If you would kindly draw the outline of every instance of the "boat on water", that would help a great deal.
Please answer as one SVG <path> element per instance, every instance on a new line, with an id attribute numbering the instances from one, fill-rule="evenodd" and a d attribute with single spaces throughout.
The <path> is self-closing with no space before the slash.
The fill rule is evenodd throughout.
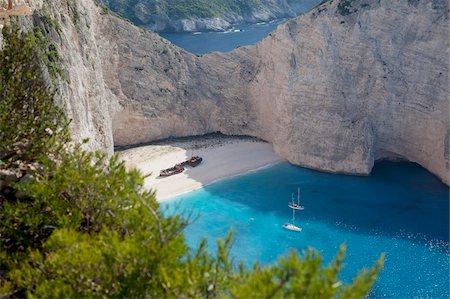
<path id="1" fill-rule="evenodd" d="M 287 223 L 283 224 L 283 226 L 284 228 L 292 231 L 301 232 L 302 229 L 294 225 L 289 223 Z"/>
<path id="2" fill-rule="evenodd" d="M 285 229 L 297 232 L 301 232 L 302 228 L 299 227 L 295 225 L 295 209 L 292 209 L 293 214 L 292 217 L 292 223 L 287 223 L 283 224 L 283 226 Z"/>
<path id="3" fill-rule="evenodd" d="M 161 170 L 160 172 L 160 176 L 163 177 L 165 177 L 180 173 L 181 173 L 185 170 L 184 169 L 183 165 L 179 164 L 178 164 L 173 167 Z"/>
<path id="4" fill-rule="evenodd" d="M 294 202 L 294 196 L 292 193 L 292 201 L 288 203 L 288 206 L 293 209 L 298 210 L 304 210 L 304 206 L 301 206 L 299 201 L 300 197 L 300 190 L 298 187 L 298 194 L 297 203 Z"/>

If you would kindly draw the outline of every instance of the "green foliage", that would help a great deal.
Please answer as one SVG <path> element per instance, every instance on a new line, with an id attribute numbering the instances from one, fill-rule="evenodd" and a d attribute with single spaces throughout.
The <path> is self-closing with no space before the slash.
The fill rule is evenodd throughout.
<path id="1" fill-rule="evenodd" d="M 319 253 L 315 250 L 310 248 L 304 255 L 303 258 L 299 258 L 297 253 L 293 251 L 286 257 L 280 257 L 278 264 L 262 268 L 257 264 L 255 264 L 252 271 L 242 271 L 237 283 L 231 286 L 230 292 L 233 298 L 334 298 L 338 297 L 345 298 L 363 298 L 369 291 L 373 283 L 376 279 L 377 273 L 381 270 L 384 257 L 381 256 L 375 267 L 369 270 L 363 270 L 355 279 L 352 285 L 348 286 L 343 286 L 339 278 L 339 273 L 343 266 L 343 262 L 345 255 L 345 246 L 341 245 L 337 255 L 327 267 L 322 266 L 322 260 Z"/>
<path id="2" fill-rule="evenodd" d="M 35 27 L 32 34 L 33 34 L 37 45 L 39 48 L 41 53 L 40 57 L 40 61 L 46 66 L 50 76 L 54 79 L 58 77 L 64 77 L 64 73 L 62 68 L 60 64 L 60 57 L 55 44 L 50 41 L 49 38 L 43 35 L 41 30 L 39 27 Z M 45 23 L 47 27 L 52 26 L 59 26 L 55 25 L 55 21 L 52 19 L 50 19 L 49 23 Z M 47 22 L 48 19 L 44 18 L 42 22 Z M 55 30 L 58 30 L 57 27 L 55 27 Z"/>
<path id="3" fill-rule="evenodd" d="M 42 53 L 41 49 L 45 49 L 42 34 L 37 30 L 27 33 L 20 33 L 18 27 L 14 26 L 12 28 L 4 27 L 3 32 L 5 42 L 3 48 L 0 52 L 0 154 L 1 164 L 9 165 L 17 160 L 26 161 L 34 161 L 51 152 L 57 151 L 61 144 L 68 140 L 65 118 L 61 110 L 57 108 L 53 101 L 54 93 L 43 76 L 42 60 L 46 63 L 54 63 L 58 60 L 56 49 L 52 46 L 50 52 Z M 48 66 L 53 69 L 51 64 Z"/>
<path id="4" fill-rule="evenodd" d="M 206 251 L 202 251 L 203 261 L 183 261 L 179 258 L 186 254 L 187 249 L 184 245 L 180 236 L 169 242 L 163 247 L 153 238 L 155 232 L 141 231 L 122 237 L 119 233 L 106 229 L 94 236 L 71 230 L 58 230 L 47 240 L 43 251 L 33 251 L 26 262 L 21 263 L 20 267 L 10 272 L 10 277 L 17 282 L 18 286 L 28 291 L 29 296 L 65 298 L 80 297 L 155 297 L 159 298 L 176 297 L 206 297 L 213 292 L 213 288 L 207 288 L 209 282 L 213 283 L 212 274 L 210 278 L 204 274 L 217 269 L 218 263 L 213 259 L 209 263 L 205 258 Z"/>
<path id="5" fill-rule="evenodd" d="M 132 233 L 136 230 L 148 229 L 147 219 L 140 219 L 144 213 L 141 206 L 138 202 L 138 190 L 142 189 L 143 179 L 136 171 L 127 172 L 123 164 L 114 156 L 107 164 L 104 155 L 85 152 L 77 147 L 69 151 L 63 151 L 58 158 L 57 166 L 51 159 L 43 160 L 40 171 L 35 174 L 35 178 L 29 180 L 15 187 L 20 191 L 31 196 L 34 200 L 4 203 L 4 215 L 1 220 L 0 234 L 5 238 L 4 249 L 13 252 L 30 248 L 40 248 L 41 241 L 47 237 L 53 229 L 65 227 L 89 233 L 98 232 L 104 227 L 127 233 Z M 140 197 L 149 202 L 150 206 L 156 211 L 158 207 L 150 192 L 141 192 Z M 20 234 L 16 233 L 19 227 Z"/>
<path id="6" fill-rule="evenodd" d="M 41 14 L 40 19 L 46 28 L 54 28 L 57 33 L 60 34 L 62 29 L 59 23 L 56 19 L 44 14 Z"/>
<path id="7" fill-rule="evenodd" d="M 1 94 L 1 150 L 6 152 L 15 148 L 14 143 L 18 140 L 30 145 L 25 152 L 16 154 L 16 161 L 39 162 L 29 177 L 13 185 L 16 196 L 3 197 L 0 189 L 1 216 L 0 221 L 1 248 L 0 253 L 0 296 L 12 297 L 87 298 L 98 297 L 215 298 L 219 297 L 248 298 L 328 298 L 332 297 L 361 298 L 367 294 L 382 266 L 382 256 L 374 267 L 359 274 L 350 285 L 342 284 L 339 275 L 346 250 L 342 246 L 335 259 L 325 268 L 319 254 L 310 248 L 302 257 L 294 251 L 271 266 L 262 267 L 257 263 L 250 269 L 234 264 L 229 257 L 233 234 L 229 234 L 224 240 L 218 240 L 216 254 L 208 253 L 205 240 L 194 250 L 187 248 L 182 231 L 190 220 L 177 215 L 164 216 L 152 192 L 143 188 L 144 178 L 135 170 L 127 170 L 115 155 L 109 161 L 103 154 L 86 152 L 79 146 L 70 145 L 66 132 L 66 121 L 60 110 L 53 103 L 53 95 L 42 76 L 42 55 L 34 33 L 22 34 L 16 29 L 7 29 L 5 33 L 6 42 L 0 54 Z M 4 156 L 1 160 L 3 167 L 10 168 L 12 158 Z M 9 123 L 7 119 L 15 119 L 15 128 Z"/>

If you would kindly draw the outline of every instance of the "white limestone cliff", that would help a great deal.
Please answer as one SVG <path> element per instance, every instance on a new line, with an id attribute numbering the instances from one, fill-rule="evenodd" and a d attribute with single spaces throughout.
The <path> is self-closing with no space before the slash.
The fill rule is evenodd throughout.
<path id="1" fill-rule="evenodd" d="M 292 163 L 325 171 L 368 175 L 376 159 L 406 159 L 420 164 L 449 184 L 449 55 L 448 0 L 391 1 L 387 0 L 332 0 L 303 15 L 280 26 L 256 46 L 244 47 L 228 53 L 213 53 L 199 57 L 181 50 L 155 34 L 136 27 L 107 13 L 90 0 L 45 2 L 38 14 L 48 14 L 60 24 L 59 34 L 50 30 L 50 35 L 58 45 L 67 79 L 61 79 L 60 90 L 72 122 L 72 131 L 77 138 L 90 137 L 92 149 L 104 149 L 111 153 L 114 145 L 129 145 L 174 136 L 187 136 L 219 131 L 228 134 L 256 136 L 272 143 L 276 151 Z"/>

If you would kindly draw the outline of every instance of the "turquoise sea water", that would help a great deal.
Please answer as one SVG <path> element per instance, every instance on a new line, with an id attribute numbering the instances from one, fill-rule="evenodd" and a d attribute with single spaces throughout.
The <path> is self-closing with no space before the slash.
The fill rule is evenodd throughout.
<path id="1" fill-rule="evenodd" d="M 215 240 L 224 236 L 232 227 L 236 233 L 231 255 L 237 260 L 244 260 L 250 266 L 256 259 L 265 264 L 276 262 L 278 256 L 292 249 L 301 252 L 311 246 L 319 250 L 327 263 L 332 259 L 340 244 L 345 242 L 347 246 L 347 266 L 343 271 L 343 279 L 347 281 L 356 274 L 358 269 L 372 265 L 382 251 L 386 253 L 385 267 L 370 297 L 384 297 L 407 298 L 415 297 L 430 298 L 449 298 L 449 189 L 436 178 L 418 165 L 410 163 L 379 162 L 370 177 L 361 177 L 327 174 L 282 163 L 255 172 L 214 183 L 204 188 L 175 198 L 162 205 L 170 214 L 175 210 L 187 212 L 192 210 L 200 217 L 184 231 L 188 244 L 195 248 L 204 237 L 208 240 L 210 250 L 215 251 Z M 304 229 L 298 234 L 283 229 L 282 224 L 290 220 L 292 213 L 287 204 L 296 188 L 301 187 L 301 202 L 306 209 L 296 213 L 296 224 Z"/>

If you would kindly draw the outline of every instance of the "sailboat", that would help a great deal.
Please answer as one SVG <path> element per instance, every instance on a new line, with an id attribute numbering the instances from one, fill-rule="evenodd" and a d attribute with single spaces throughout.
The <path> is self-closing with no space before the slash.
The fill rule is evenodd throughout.
<path id="1" fill-rule="evenodd" d="M 299 227 L 295 226 L 294 222 L 295 220 L 295 209 L 292 209 L 293 214 L 292 217 L 292 223 L 287 223 L 283 224 L 283 227 L 286 229 L 293 231 L 300 232 L 302 229 Z"/>
<path id="2" fill-rule="evenodd" d="M 288 204 L 289 207 L 296 210 L 304 210 L 304 206 L 301 206 L 299 201 L 300 197 L 300 190 L 298 187 L 298 196 L 297 203 L 294 202 L 294 196 L 292 193 L 292 201 L 289 203 Z"/>

